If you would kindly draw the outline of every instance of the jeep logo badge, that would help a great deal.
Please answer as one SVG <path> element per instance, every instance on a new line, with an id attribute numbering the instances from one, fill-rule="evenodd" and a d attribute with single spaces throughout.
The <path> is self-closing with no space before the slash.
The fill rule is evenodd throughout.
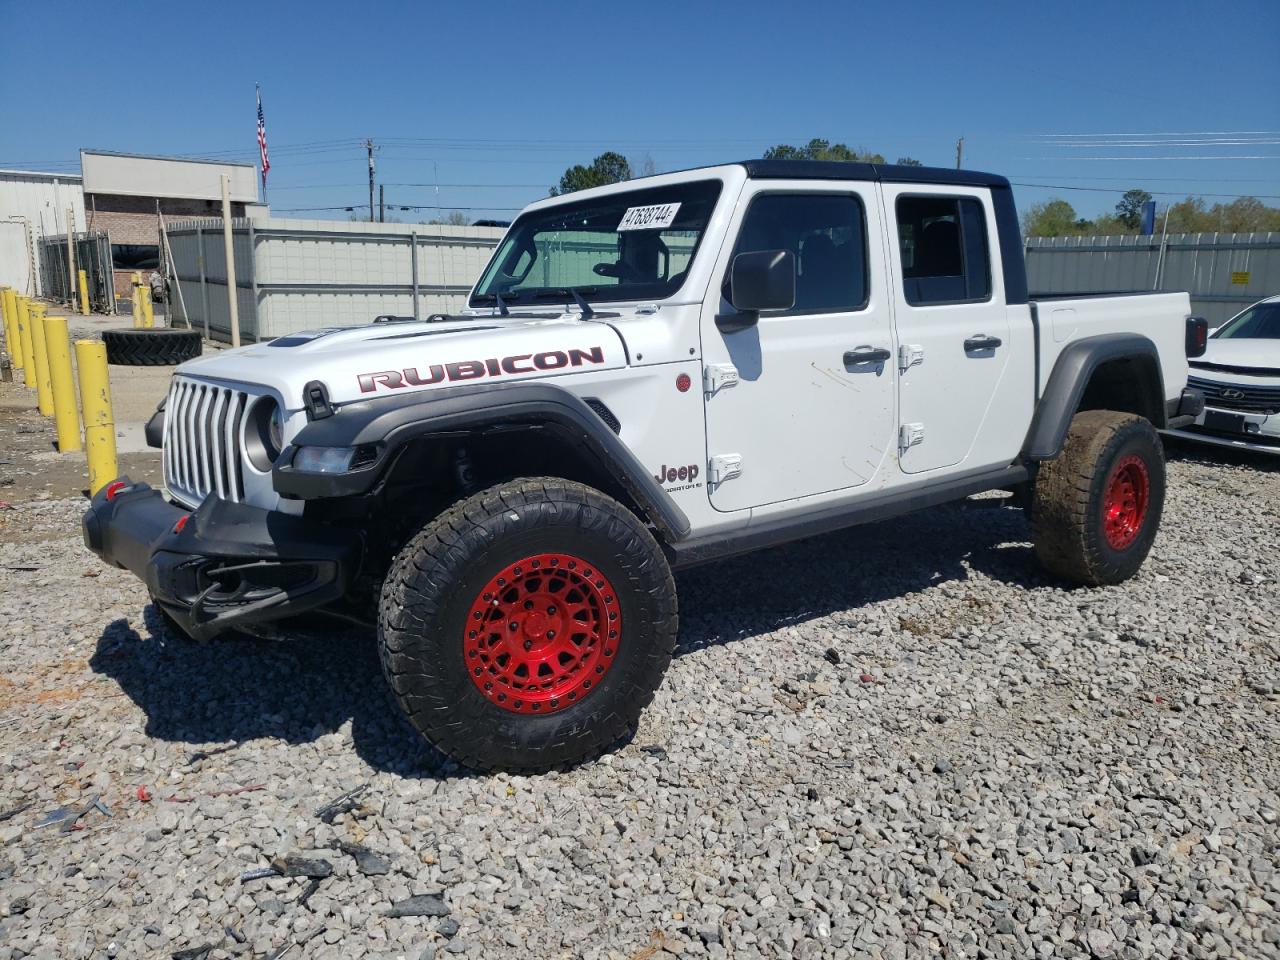
<path id="1" fill-rule="evenodd" d="M 664 464 L 655 476 L 655 480 L 661 483 L 688 482 L 695 480 L 699 473 L 699 467 L 695 464 L 677 467 L 670 467 Z"/>

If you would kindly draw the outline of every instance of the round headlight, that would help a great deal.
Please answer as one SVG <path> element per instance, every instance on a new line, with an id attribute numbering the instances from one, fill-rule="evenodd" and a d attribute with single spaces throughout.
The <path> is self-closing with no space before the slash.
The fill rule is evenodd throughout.
<path id="1" fill-rule="evenodd" d="M 262 397 L 253 404 L 248 413 L 245 424 L 245 453 L 252 467 L 262 473 L 269 472 L 283 447 L 283 414 L 277 402 L 272 397 Z"/>

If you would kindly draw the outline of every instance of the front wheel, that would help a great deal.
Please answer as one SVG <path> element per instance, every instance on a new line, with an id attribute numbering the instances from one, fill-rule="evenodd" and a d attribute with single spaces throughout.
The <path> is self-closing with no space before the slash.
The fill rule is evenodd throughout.
<path id="1" fill-rule="evenodd" d="M 670 661 L 676 639 L 677 609 L 674 582 L 658 543 L 630 511 L 592 488 L 556 478 L 516 480 L 479 492 L 430 521 L 395 557 L 380 598 L 379 635 L 382 665 L 395 696 L 415 728 L 436 748 L 473 768 L 533 772 L 572 764 L 597 754 L 634 733 L 641 711 L 651 700 Z"/>
<path id="2" fill-rule="evenodd" d="M 1079 412 L 1072 420 L 1061 455 L 1040 467 L 1033 492 L 1032 521 L 1037 557 L 1050 572 L 1073 582 L 1092 585 L 1115 584 L 1134 576 L 1144 561 L 1157 533 L 1165 496 L 1165 463 L 1158 435 L 1148 420 L 1135 415 L 1103 410 Z"/>

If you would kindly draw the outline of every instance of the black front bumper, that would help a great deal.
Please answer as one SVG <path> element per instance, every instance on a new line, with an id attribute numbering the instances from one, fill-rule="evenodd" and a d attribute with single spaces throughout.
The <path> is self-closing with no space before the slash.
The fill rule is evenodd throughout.
<path id="1" fill-rule="evenodd" d="M 145 582 L 155 602 L 195 639 L 205 639 L 232 628 L 276 620 L 329 604 L 343 597 L 354 578 L 362 552 L 360 534 L 308 521 L 301 517 L 230 502 L 211 496 L 193 513 L 167 502 L 159 491 L 144 483 L 132 484 L 124 478 L 106 486 L 94 498 L 83 519 L 84 540 L 89 549 L 113 565 L 130 570 Z"/>

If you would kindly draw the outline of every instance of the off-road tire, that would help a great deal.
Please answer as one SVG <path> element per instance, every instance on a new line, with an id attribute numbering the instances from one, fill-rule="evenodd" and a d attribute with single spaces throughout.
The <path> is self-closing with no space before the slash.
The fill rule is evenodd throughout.
<path id="1" fill-rule="evenodd" d="M 154 366 L 175 365 L 199 356 L 202 352 L 202 336 L 196 331 L 165 329 L 105 330 L 102 336 L 109 364 L 133 366 Z"/>
<path id="2" fill-rule="evenodd" d="M 1079 412 L 1072 421 L 1060 456 L 1041 465 L 1036 479 L 1031 511 L 1034 545 L 1038 559 L 1049 572 L 1074 583 L 1096 585 L 1121 583 L 1135 574 L 1147 556 L 1158 530 L 1165 496 L 1165 464 L 1159 436 L 1148 420 L 1131 414 L 1102 410 Z M 1139 509 L 1131 509 L 1129 529 L 1118 538 L 1107 533 L 1108 489 L 1114 490 L 1119 471 L 1145 477 L 1146 494 Z"/>
<path id="3" fill-rule="evenodd" d="M 512 480 L 473 494 L 432 520 L 395 556 L 380 596 L 378 631 L 381 662 L 394 696 L 412 724 L 432 746 L 470 768 L 529 773 L 561 768 L 592 757 L 634 734 L 642 711 L 651 701 L 670 662 L 677 634 L 677 603 L 674 582 L 659 544 L 631 511 L 591 487 L 556 478 Z M 514 699 L 500 707 L 495 692 L 484 693 L 464 650 L 464 639 L 485 589 L 524 558 L 556 554 L 575 556 L 594 566 L 609 588 L 611 609 L 620 616 L 620 634 L 605 673 L 572 703 L 542 714 L 514 713 Z"/>

